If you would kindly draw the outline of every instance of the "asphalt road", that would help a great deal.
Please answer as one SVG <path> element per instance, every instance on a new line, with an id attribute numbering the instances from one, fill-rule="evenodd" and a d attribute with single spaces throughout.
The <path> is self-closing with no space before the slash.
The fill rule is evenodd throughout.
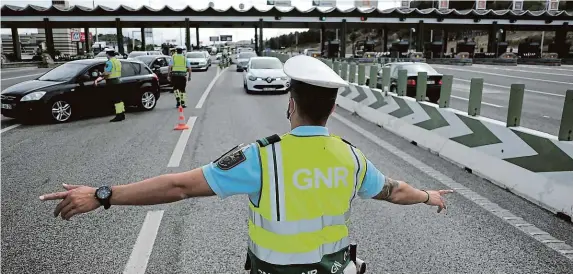
<path id="1" fill-rule="evenodd" d="M 541 131 L 554 135 L 558 135 L 566 90 L 573 90 L 573 66 L 552 67 L 520 65 L 516 67 L 481 65 L 459 66 L 431 65 L 440 73 L 453 75 L 454 79 L 451 104 L 452 108 L 467 111 L 471 78 L 483 78 L 484 82 L 481 115 L 486 117 L 505 122 L 507 118 L 507 113 L 509 102 L 509 93 L 511 84 L 520 83 L 525 85 L 525 92 L 522 113 L 521 126 Z"/>
<path id="2" fill-rule="evenodd" d="M 93 185 L 130 183 L 165 173 L 185 171 L 212 161 L 237 144 L 252 142 L 259 138 L 288 131 L 289 125 L 285 117 L 288 95 L 247 95 L 243 90 L 241 73 L 235 72 L 233 67 L 222 73 L 213 85 L 204 102 L 199 102 L 217 73 L 214 65 L 208 72 L 195 72 L 188 90 L 189 106 L 185 111 L 186 118 L 194 123 L 191 130 L 184 133 L 172 130 L 178 118 L 172 93 L 163 93 L 155 110 L 150 112 L 128 113 L 127 120 L 121 123 L 108 123 L 109 117 L 100 117 L 58 125 L 24 125 L 2 132 L 2 215 L 2 273 L 121 273 L 127 266 L 140 267 L 148 273 L 242 273 L 246 249 L 246 216 L 248 201 L 247 197 L 232 197 L 224 200 L 214 197 L 187 200 L 167 205 L 140 207 L 113 207 L 107 211 L 101 209 L 68 221 L 53 218 L 52 211 L 57 203 L 38 201 L 39 194 L 61 190 L 61 183 Z M 358 256 L 368 263 L 368 273 L 573 273 L 573 261 L 540 243 L 459 193 L 448 196 L 449 214 L 436 214 L 435 209 L 425 205 L 399 206 L 384 202 L 357 200 L 353 208 L 352 237 L 358 242 Z M 573 226 L 524 200 L 491 184 L 388 132 L 340 109 L 328 124 L 330 131 L 352 142 L 386 175 L 425 189 L 444 189 L 448 177 L 568 244 L 573 246 Z M 434 174 L 443 173 L 439 180 L 404 160 L 405 155 L 427 164 Z M 393 145 L 395 149 L 385 148 L 368 138 L 369 134 Z"/>

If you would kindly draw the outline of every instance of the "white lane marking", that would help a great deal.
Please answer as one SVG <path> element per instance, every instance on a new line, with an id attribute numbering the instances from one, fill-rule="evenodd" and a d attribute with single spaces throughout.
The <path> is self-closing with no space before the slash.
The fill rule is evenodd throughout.
<path id="1" fill-rule="evenodd" d="M 533 71 L 514 69 L 506 68 L 490 67 L 484 66 L 480 66 L 477 68 L 491 69 L 508 71 L 523 72 L 535 74 L 542 74 L 560 76 L 569 76 L 573 77 L 573 75 L 571 74 L 560 74 L 552 73 L 537 71 Z"/>
<path id="2" fill-rule="evenodd" d="M 552 70 L 565 71 L 573 72 L 573 69 L 566 69 L 569 67 L 562 65 L 562 68 L 550 67 L 537 66 L 529 65 L 518 65 L 518 67 L 522 67 L 538 69 Z"/>
<path id="3" fill-rule="evenodd" d="M 200 109 L 198 108 L 202 108 L 203 105 L 212 88 L 218 79 L 229 67 L 225 68 L 221 72 L 219 67 L 217 67 L 217 74 L 213 80 L 211 82 L 199 100 L 195 108 Z"/>
<path id="4" fill-rule="evenodd" d="M 9 126 L 2 129 L 1 130 L 0 134 L 8 131 L 21 125 L 22 124 L 16 124 Z"/>
<path id="5" fill-rule="evenodd" d="M 164 210 L 160 210 L 156 211 L 148 211 L 129 259 L 124 269 L 123 274 L 145 274 L 146 269 L 161 222 L 163 216 Z"/>
<path id="6" fill-rule="evenodd" d="M 464 186 L 454 181 L 454 180 L 404 152 L 389 143 L 384 141 L 373 134 L 336 113 L 332 113 L 332 117 L 336 119 L 348 127 L 354 130 L 372 142 L 396 156 L 427 175 L 451 189 L 454 189 L 457 193 L 511 225 L 515 227 L 525 234 L 540 242 L 546 246 L 556 251 L 567 259 L 573 262 L 573 247 L 570 246 L 555 238 L 519 217 L 516 216 L 509 211 L 490 201 Z"/>
<path id="7" fill-rule="evenodd" d="M 486 105 L 498 108 L 503 108 L 503 106 L 498 105 L 490 103 L 484 102 L 482 101 L 481 103 L 484 105 Z M 469 99 L 467 98 L 451 95 L 452 98 L 461 99 L 459 100 L 469 101 Z"/>
<path id="8" fill-rule="evenodd" d="M 1 80 L 3 81 L 16 79 L 30 77 L 35 76 L 42 75 L 45 73 L 41 73 L 37 74 L 33 74 L 21 76 L 8 78 L 2 79 Z"/>
<path id="9" fill-rule="evenodd" d="M 190 117 L 187 123 L 189 129 L 184 130 L 182 131 L 179 139 L 173 151 L 167 167 L 178 167 L 180 163 L 188 141 L 195 123 L 197 117 Z"/>
<path id="10" fill-rule="evenodd" d="M 501 75 L 497 73 L 492 73 L 480 71 L 471 70 L 467 70 L 458 68 L 445 67 L 435 66 L 441 68 L 458 71 L 462 71 L 480 74 L 492 75 L 502 77 L 520 79 L 527 80 L 544 82 L 562 84 L 568 85 L 572 85 L 573 83 L 567 82 L 563 82 L 550 80 L 531 78 L 527 77 L 523 77 L 508 75 Z"/>
<path id="11" fill-rule="evenodd" d="M 524 90 L 527 92 L 536 93 L 540 94 L 553 96 L 560 97 L 565 97 L 565 95 L 558 94 L 545 92 L 527 89 Z M 509 86 L 505 86 L 493 84 L 485 83 L 484 81 L 484 85 L 490 86 L 503 88 L 510 89 L 510 87 Z M 455 78 L 454 81 L 459 81 L 471 83 L 471 80 L 461 79 Z"/>

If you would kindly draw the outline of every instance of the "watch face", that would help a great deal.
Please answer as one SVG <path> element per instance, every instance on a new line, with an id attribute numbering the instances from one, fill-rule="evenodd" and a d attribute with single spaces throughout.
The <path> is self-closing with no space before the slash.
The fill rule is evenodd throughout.
<path id="1" fill-rule="evenodd" d="M 111 188 L 106 186 L 98 188 L 96 192 L 96 196 L 100 199 L 106 199 L 110 196 L 111 192 Z"/>

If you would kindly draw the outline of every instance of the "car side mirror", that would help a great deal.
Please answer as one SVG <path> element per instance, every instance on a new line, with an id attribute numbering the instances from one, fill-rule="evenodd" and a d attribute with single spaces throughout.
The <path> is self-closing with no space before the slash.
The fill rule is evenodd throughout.
<path id="1" fill-rule="evenodd" d="M 155 69 L 159 69 L 162 67 L 160 65 L 156 64 L 152 67 Z"/>

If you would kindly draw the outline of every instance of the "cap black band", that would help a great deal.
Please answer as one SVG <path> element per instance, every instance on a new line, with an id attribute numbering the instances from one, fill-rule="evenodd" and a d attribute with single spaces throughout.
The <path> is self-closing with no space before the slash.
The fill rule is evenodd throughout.
<path id="1" fill-rule="evenodd" d="M 299 92 L 310 92 L 314 91 L 331 92 L 336 93 L 338 92 L 338 88 L 327 88 L 314 85 L 304 82 L 297 80 L 291 79 L 291 86 L 292 90 Z"/>

